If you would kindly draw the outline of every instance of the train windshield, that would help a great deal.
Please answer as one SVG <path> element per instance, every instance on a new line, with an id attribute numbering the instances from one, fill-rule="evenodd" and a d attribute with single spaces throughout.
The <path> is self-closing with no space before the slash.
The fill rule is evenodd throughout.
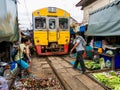
<path id="1" fill-rule="evenodd" d="M 56 19 L 52 18 L 53 19 L 49 19 L 49 29 L 56 29 Z"/>
<path id="2" fill-rule="evenodd" d="M 62 29 L 68 29 L 68 19 L 66 18 L 59 18 L 59 28 Z"/>
<path id="3" fill-rule="evenodd" d="M 46 18 L 44 17 L 36 17 L 35 20 L 35 29 L 46 29 Z"/>

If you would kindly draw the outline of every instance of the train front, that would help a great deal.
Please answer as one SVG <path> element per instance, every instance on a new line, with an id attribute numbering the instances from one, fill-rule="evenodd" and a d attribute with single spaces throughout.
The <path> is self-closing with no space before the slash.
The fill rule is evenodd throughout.
<path id="1" fill-rule="evenodd" d="M 54 7 L 47 7 L 49 8 L 45 8 L 34 11 L 32 15 L 33 15 L 33 19 L 34 33 L 34 44 L 36 48 L 36 51 L 38 55 L 56 55 L 67 54 L 68 52 L 68 47 L 70 39 L 70 27 L 69 22 L 70 14 L 64 10 Z"/>

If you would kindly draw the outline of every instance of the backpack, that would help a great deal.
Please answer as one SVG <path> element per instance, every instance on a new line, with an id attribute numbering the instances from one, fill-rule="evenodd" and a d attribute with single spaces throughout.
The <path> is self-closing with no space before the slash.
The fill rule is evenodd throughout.
<path id="1" fill-rule="evenodd" d="M 82 40 L 82 44 L 85 49 L 87 43 L 86 42 L 83 37 L 80 36 L 75 39 L 80 39 L 81 42 Z"/>
<path id="2" fill-rule="evenodd" d="M 15 60 L 15 56 L 17 55 L 18 51 L 18 49 L 14 48 L 11 50 L 11 57 L 14 62 Z"/>

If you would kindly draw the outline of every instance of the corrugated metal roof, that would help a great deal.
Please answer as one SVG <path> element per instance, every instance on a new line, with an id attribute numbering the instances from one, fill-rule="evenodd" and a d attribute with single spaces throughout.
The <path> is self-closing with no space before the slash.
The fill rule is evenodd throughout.
<path id="1" fill-rule="evenodd" d="M 87 6 L 96 1 L 97 0 L 82 0 L 76 4 L 76 7 L 82 6 L 82 8 L 80 9 L 82 9 Z"/>
<path id="2" fill-rule="evenodd" d="M 98 12 L 107 8 L 111 7 L 120 3 L 120 0 L 117 0 L 105 6 L 94 11 L 90 13 L 90 15 Z"/>
<path id="3" fill-rule="evenodd" d="M 80 0 L 76 5 L 76 7 L 82 6 L 86 1 L 89 1 L 87 0 Z"/>

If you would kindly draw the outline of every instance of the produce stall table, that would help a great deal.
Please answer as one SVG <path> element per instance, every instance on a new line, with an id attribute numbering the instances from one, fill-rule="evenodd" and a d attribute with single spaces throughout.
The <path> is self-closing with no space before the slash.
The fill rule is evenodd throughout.
<path id="1" fill-rule="evenodd" d="M 114 56 L 116 55 L 110 55 L 103 53 L 97 53 L 101 56 L 106 56 L 112 58 L 111 61 L 111 69 L 114 70 L 115 70 L 115 62 L 114 64 L 115 61 Z"/>
<path id="2" fill-rule="evenodd" d="M 115 55 L 111 55 L 103 53 L 99 53 L 95 51 L 86 51 L 88 52 L 92 52 L 93 54 L 92 58 L 94 58 L 94 55 L 97 55 L 104 58 L 104 57 L 108 57 L 110 59 L 111 63 L 111 68 L 108 68 L 100 69 L 100 71 L 104 71 L 112 69 L 113 70 L 115 70 Z M 99 73 L 99 70 L 94 70 L 92 71 L 97 72 L 98 71 Z M 88 70 L 90 70 L 89 68 Z M 105 61 L 106 61 L 106 60 L 105 59 Z"/>
<path id="3" fill-rule="evenodd" d="M 120 77 L 120 71 L 115 71 L 109 70 L 111 71 L 103 72 L 99 72 L 91 73 L 87 74 L 87 76 L 100 85 L 106 89 L 104 90 L 120 90 L 120 81 L 119 83 Z"/>

